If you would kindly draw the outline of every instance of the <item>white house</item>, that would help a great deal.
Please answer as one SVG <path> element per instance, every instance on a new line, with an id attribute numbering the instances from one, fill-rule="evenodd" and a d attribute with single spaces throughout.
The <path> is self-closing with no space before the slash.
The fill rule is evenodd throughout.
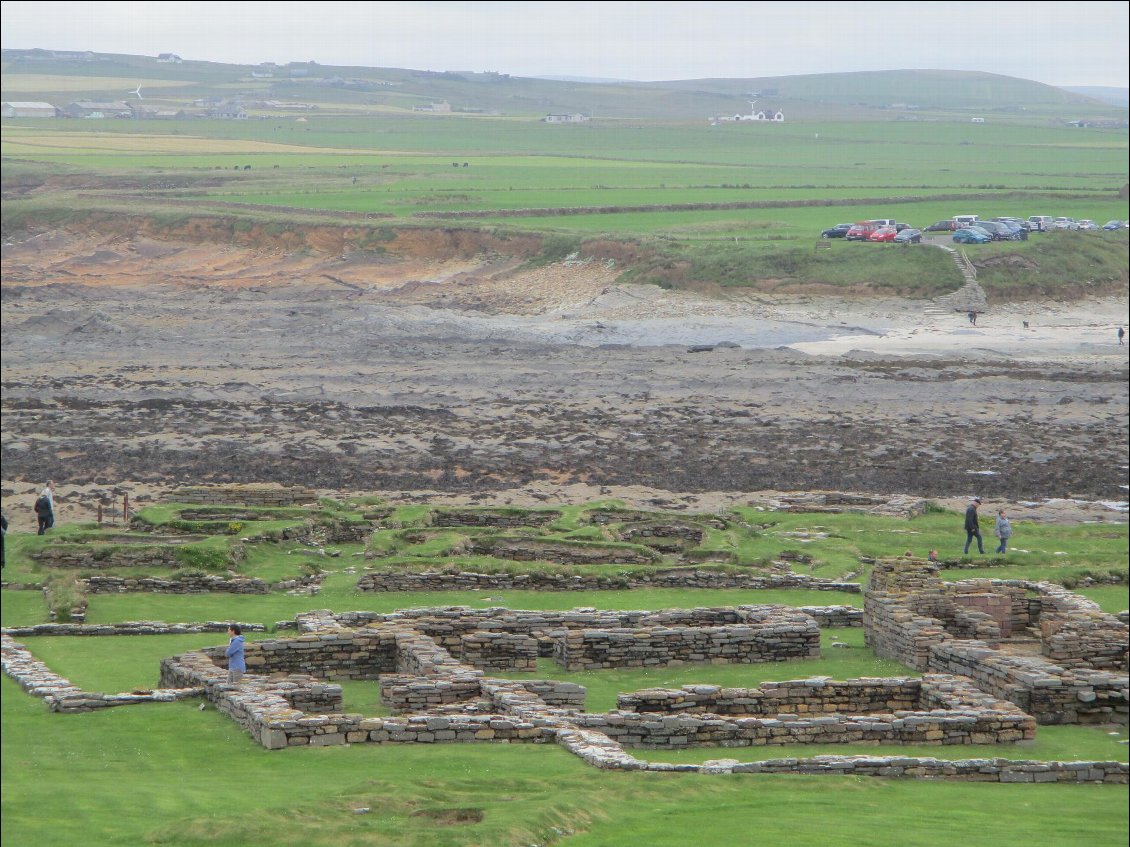
<path id="1" fill-rule="evenodd" d="M 748 114 L 725 115 L 710 119 L 712 124 L 720 121 L 725 122 L 768 121 L 775 122 L 784 122 L 785 118 L 783 112 L 779 109 L 772 109 L 758 108 L 755 101 L 750 101 L 751 112 Z"/>
<path id="2" fill-rule="evenodd" d="M 591 119 L 589 116 L 579 113 L 572 113 L 570 114 L 548 114 L 541 120 L 546 123 L 581 123 L 589 121 Z"/>

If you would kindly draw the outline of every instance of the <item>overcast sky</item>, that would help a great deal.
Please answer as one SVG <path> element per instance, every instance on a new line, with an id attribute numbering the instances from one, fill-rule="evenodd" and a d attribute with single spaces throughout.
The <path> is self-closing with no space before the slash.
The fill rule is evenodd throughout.
<path id="1" fill-rule="evenodd" d="M 939 2 L 680 2 L 32 2 L 4 1 L 0 39 L 4 48 L 42 48 L 150 55 L 171 51 L 187 59 L 237 63 L 308 61 L 331 64 L 435 70 L 494 71 L 520 76 L 573 76 L 643 80 L 756 77 L 869 70 L 944 69 L 985 71 L 1058 85 L 1127 86 L 1130 2 L 943 3 Z"/>

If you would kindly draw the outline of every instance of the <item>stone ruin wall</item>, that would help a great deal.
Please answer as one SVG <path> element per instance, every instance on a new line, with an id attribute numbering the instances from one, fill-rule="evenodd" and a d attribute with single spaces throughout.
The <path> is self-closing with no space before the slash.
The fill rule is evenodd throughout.
<path id="1" fill-rule="evenodd" d="M 584 715 L 577 719 L 582 725 L 599 730 L 624 745 L 649 747 L 725 746 L 729 747 L 798 744 L 962 744 L 1009 743 L 1035 738 L 1036 721 L 1012 704 L 986 695 L 964 679 L 946 675 L 930 675 L 922 679 L 856 680 L 833 682 L 821 678 L 764 684 L 757 689 L 724 689 L 708 686 L 688 686 L 678 691 L 646 690 L 618 698 L 618 710 L 604 715 Z"/>
<path id="2" fill-rule="evenodd" d="M 555 641 L 553 659 L 569 672 L 631 667 L 661 667 L 676 664 L 719 663 L 758 663 L 819 657 L 819 628 L 811 618 L 795 622 L 786 619 L 780 623 L 738 624 L 714 626 L 682 626 L 619 628 L 569 631 Z"/>
<path id="3" fill-rule="evenodd" d="M 310 504 L 318 501 L 317 491 L 301 486 L 280 487 L 274 486 L 236 485 L 217 485 L 215 486 L 186 486 L 170 491 L 163 499 L 167 502 L 184 503 L 198 505 L 222 505 L 256 507 L 278 507 Z"/>
<path id="4" fill-rule="evenodd" d="M 1015 622 L 1031 625 L 1035 613 L 1041 626 L 1062 616 L 1073 622 L 1079 619 L 1075 611 L 1065 615 L 1058 608 L 1077 603 L 1054 592 L 1042 596 L 1039 605 L 1021 597 L 1016 588 L 1027 586 L 1040 591 L 1041 584 L 976 580 L 950 587 L 942 583 L 929 563 L 898 560 L 876 563 L 868 589 L 864 592 L 866 641 L 880 657 L 895 659 L 917 670 L 968 676 L 980 689 L 1018 706 L 1044 724 L 1081 723 L 1127 723 L 1130 719 L 1127 675 L 1090 667 L 1089 661 L 1110 662 L 1106 650 L 1126 649 L 1126 627 L 1115 617 L 1103 614 L 1096 627 L 1096 655 L 1081 655 L 1089 643 L 1082 639 L 1060 649 L 1073 651 L 1079 664 L 1064 666 L 1046 658 L 1008 655 L 995 648 L 1000 634 L 995 618 L 992 623 L 998 634 L 990 641 L 967 637 L 968 622 L 953 611 L 966 611 L 957 600 L 947 609 L 946 597 L 990 595 L 1003 598 L 997 607 L 1002 617 L 1007 604 L 1010 628 Z M 922 613 L 936 610 L 941 617 Z M 1060 633 L 1071 633 L 1065 626 Z"/>
<path id="5" fill-rule="evenodd" d="M 859 583 L 833 581 L 794 574 L 763 575 L 705 570 L 670 569 L 614 576 L 590 574 L 577 575 L 535 572 L 527 574 L 500 574 L 389 571 L 368 573 L 359 578 L 357 586 L 360 591 L 385 592 L 457 591 L 471 590 L 494 591 L 519 590 L 558 591 L 624 590 L 636 588 L 738 589 L 793 589 L 797 588 L 861 593 Z"/>

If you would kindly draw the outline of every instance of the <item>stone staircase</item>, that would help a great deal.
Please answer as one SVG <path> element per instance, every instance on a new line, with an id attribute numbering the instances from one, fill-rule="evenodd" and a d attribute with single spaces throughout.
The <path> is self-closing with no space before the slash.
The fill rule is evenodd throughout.
<path id="1" fill-rule="evenodd" d="M 935 244 L 936 247 L 949 253 L 964 280 L 964 284 L 955 292 L 935 298 L 924 311 L 928 316 L 950 316 L 955 312 L 975 312 L 982 313 L 987 311 L 987 299 L 984 291 L 977 281 L 976 269 L 965 253 L 943 244 Z"/>

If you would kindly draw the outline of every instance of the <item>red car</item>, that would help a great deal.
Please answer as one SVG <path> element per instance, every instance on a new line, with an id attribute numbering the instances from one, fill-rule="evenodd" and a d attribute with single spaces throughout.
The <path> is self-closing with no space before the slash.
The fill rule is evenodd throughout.
<path id="1" fill-rule="evenodd" d="M 877 229 L 868 236 L 867 240 L 871 242 L 892 242 L 897 234 L 898 230 L 895 226 L 884 226 Z"/>

